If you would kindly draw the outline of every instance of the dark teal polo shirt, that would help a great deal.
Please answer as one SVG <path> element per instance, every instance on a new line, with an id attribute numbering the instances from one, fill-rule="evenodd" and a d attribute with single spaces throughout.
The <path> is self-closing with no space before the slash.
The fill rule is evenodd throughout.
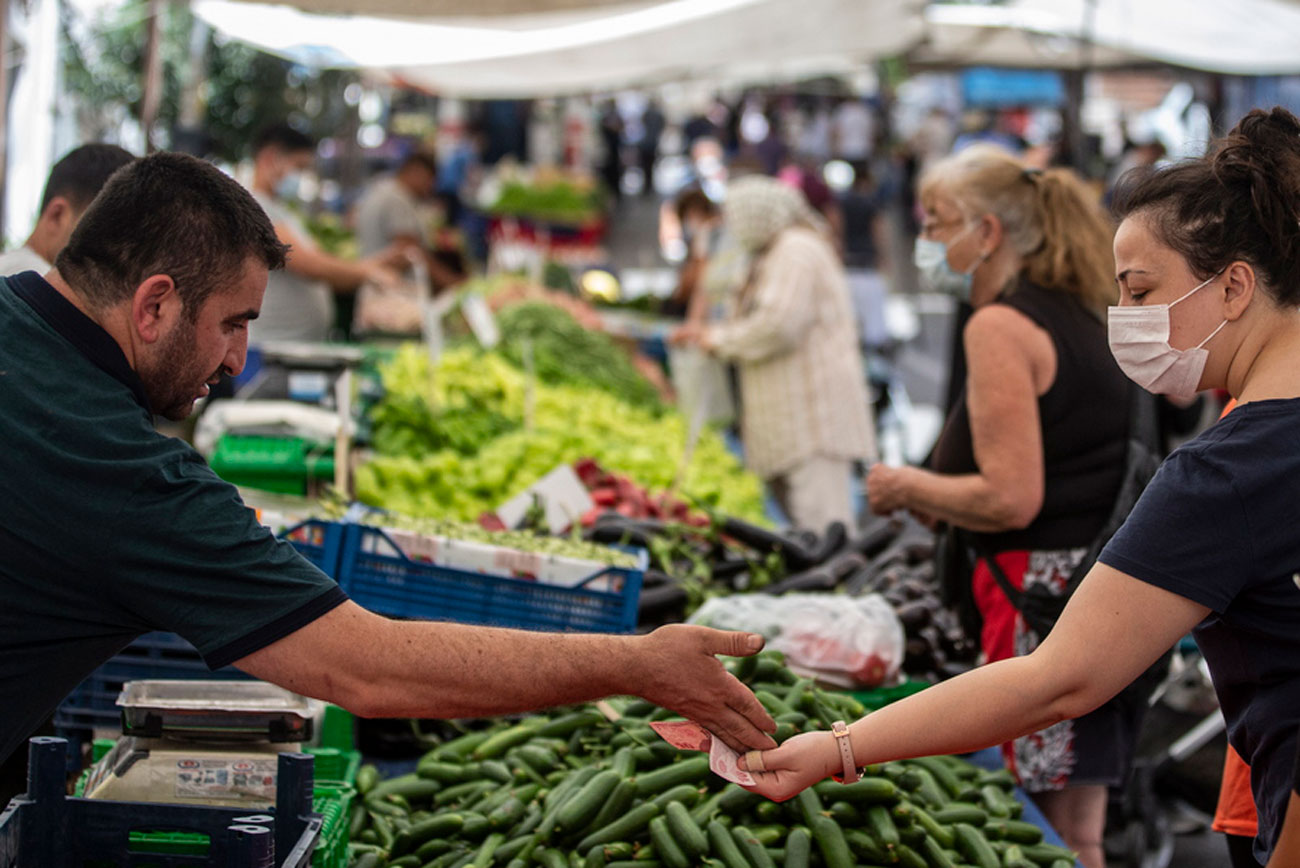
<path id="1" fill-rule="evenodd" d="M 336 583 L 260 524 L 232 486 L 219 479 L 189 444 L 155 431 L 144 389 L 114 340 L 33 271 L 0 279 L 0 704 L 0 760 L 4 760 L 90 671 L 145 631 L 174 631 L 193 643 L 212 669 L 227 665 L 288 635 L 347 600 Z"/>

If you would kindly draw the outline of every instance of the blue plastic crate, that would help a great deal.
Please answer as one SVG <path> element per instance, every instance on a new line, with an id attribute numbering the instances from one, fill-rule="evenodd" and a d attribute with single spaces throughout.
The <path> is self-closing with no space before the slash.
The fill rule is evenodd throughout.
<path id="1" fill-rule="evenodd" d="M 300 554 L 328 575 L 337 579 L 337 573 L 345 539 L 346 525 L 313 519 L 301 523 L 285 530 L 280 537 L 289 541 Z"/>
<path id="2" fill-rule="evenodd" d="M 598 571 L 574 588 L 520 579 L 485 575 L 408 559 L 382 529 L 361 525 L 348 525 L 338 576 L 339 585 L 361 606 L 389 616 L 546 631 L 630 633 L 636 629 L 638 603 L 644 571 L 645 555 L 638 569 L 610 567 Z M 595 590 L 597 585 L 609 584 L 610 590 Z"/>
<path id="3" fill-rule="evenodd" d="M 258 813 L 239 808 L 194 806 L 87 799 L 66 796 L 63 763 L 66 745 L 61 738 L 34 738 L 30 744 L 27 793 L 13 800 L 0 816 L 0 868 L 96 868 L 100 866 L 170 868 L 303 868 L 310 865 L 322 827 L 321 815 L 312 812 L 313 787 L 312 758 L 306 754 L 280 753 L 275 812 Z M 207 836 L 207 852 L 193 853 L 193 848 L 149 847 L 147 839 L 163 840 L 173 833 Z"/>

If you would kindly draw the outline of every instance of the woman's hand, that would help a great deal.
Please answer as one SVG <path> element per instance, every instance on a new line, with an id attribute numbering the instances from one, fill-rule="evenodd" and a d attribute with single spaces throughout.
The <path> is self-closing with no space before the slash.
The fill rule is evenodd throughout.
<path id="1" fill-rule="evenodd" d="M 688 321 L 675 329 L 667 336 L 668 343 L 674 346 L 686 346 L 695 345 L 699 343 L 703 333 L 703 327 L 698 323 Z"/>
<path id="2" fill-rule="evenodd" d="M 878 463 L 869 468 L 866 484 L 869 506 L 873 513 L 879 515 L 888 515 L 900 509 L 909 508 L 909 499 L 905 487 L 907 476 L 912 468 L 894 467 Z"/>
<path id="3" fill-rule="evenodd" d="M 828 730 L 795 735 L 773 750 L 745 753 L 738 763 L 753 776 L 756 784 L 748 789 L 780 803 L 793 797 L 806 788 L 842 770 L 842 762 L 835 738 Z M 763 770 L 757 768 L 761 763 Z"/>

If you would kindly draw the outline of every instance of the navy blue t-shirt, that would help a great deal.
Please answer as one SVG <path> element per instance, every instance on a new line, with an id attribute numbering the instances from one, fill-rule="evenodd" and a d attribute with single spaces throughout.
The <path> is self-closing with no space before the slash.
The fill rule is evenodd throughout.
<path id="1" fill-rule="evenodd" d="M 1167 458 L 1123 526 L 1098 558 L 1115 569 L 1211 608 L 1211 613 L 1193 632 L 1210 668 L 1233 746 L 1248 763 L 1261 826 L 1255 853 L 1263 864 L 1275 845 L 1292 785 L 1300 714 L 1300 590 L 1295 581 L 1300 565 L 1300 398 L 1246 403 Z"/>

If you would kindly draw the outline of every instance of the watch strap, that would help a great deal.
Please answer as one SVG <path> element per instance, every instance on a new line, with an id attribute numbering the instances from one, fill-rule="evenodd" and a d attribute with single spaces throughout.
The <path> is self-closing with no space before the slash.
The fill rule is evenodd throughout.
<path id="1" fill-rule="evenodd" d="M 843 720 L 832 723 L 831 731 L 834 737 L 840 754 L 842 765 L 842 782 L 847 784 L 856 782 L 861 778 L 853 753 L 849 729 Z"/>

